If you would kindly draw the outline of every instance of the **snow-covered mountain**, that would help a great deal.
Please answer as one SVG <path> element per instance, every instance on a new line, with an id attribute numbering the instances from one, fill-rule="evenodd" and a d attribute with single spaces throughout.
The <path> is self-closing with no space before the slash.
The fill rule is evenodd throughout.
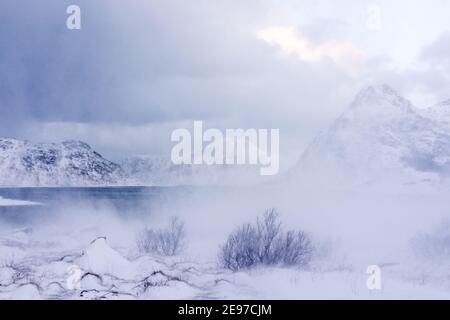
<path id="1" fill-rule="evenodd" d="M 133 156 L 125 159 L 119 163 L 127 177 L 127 183 L 133 185 L 243 185 L 254 184 L 260 182 L 262 178 L 259 174 L 259 168 L 255 166 L 245 165 L 236 166 L 234 165 L 215 165 L 211 166 L 205 165 L 176 165 L 168 158 L 157 156 Z"/>
<path id="2" fill-rule="evenodd" d="M 440 124 L 440 125 L 445 126 L 450 129 L 450 99 L 449 99 L 426 109 L 422 111 L 422 114 L 426 117 L 428 117 L 434 120 Z"/>
<path id="3" fill-rule="evenodd" d="M 170 159 L 166 159 L 162 157 L 154 156 L 133 156 L 126 158 L 119 163 L 128 179 L 128 183 L 134 185 L 177 185 L 188 184 L 192 174 L 192 170 L 191 167 L 183 165 L 175 165 L 171 163 Z"/>
<path id="4" fill-rule="evenodd" d="M 355 182 L 359 184 L 377 183 L 383 181 L 395 181 L 401 184 L 441 183 L 446 179 L 450 169 L 450 100 L 424 111 L 415 108 L 411 103 L 386 85 L 376 87 L 370 87 L 360 92 L 347 110 L 327 129 L 320 134 L 309 146 L 304 153 L 296 169 L 302 174 L 312 176 L 322 180 Z"/>
<path id="5" fill-rule="evenodd" d="M 0 185 L 5 186 L 77 186 L 108 185 L 120 183 L 123 179 L 123 175 L 120 166 L 104 158 L 85 143 L 77 141 L 67 141 L 60 143 L 33 143 L 21 140 L 0 138 Z"/>
<path id="6" fill-rule="evenodd" d="M 34 143 L 23 140 L 0 138 L 0 186 L 92 186 L 125 185 L 220 185 L 253 184 L 261 178 L 257 167 L 241 166 L 174 165 L 169 158 L 154 156 L 141 156 L 129 157 L 117 164 L 104 158 L 86 143 L 77 141 L 68 141 L 60 143 Z"/>

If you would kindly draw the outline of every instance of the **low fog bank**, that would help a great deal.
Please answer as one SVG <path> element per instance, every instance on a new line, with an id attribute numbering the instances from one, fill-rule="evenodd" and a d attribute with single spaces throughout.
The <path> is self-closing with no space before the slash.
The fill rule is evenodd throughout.
<path id="1" fill-rule="evenodd" d="M 281 219 L 286 228 L 305 231 L 313 237 L 337 259 L 346 259 L 358 266 L 366 266 L 371 264 L 396 263 L 408 257 L 411 239 L 420 233 L 430 232 L 448 218 L 447 210 L 450 201 L 446 195 L 408 193 L 396 194 L 371 191 L 330 191 L 313 189 L 297 191 L 284 187 L 266 187 L 257 188 L 225 189 L 212 191 L 204 190 L 195 194 L 189 199 L 185 199 L 176 204 L 162 207 L 161 212 L 182 217 L 186 222 L 191 236 L 192 250 L 201 256 L 208 256 L 214 253 L 230 232 L 237 226 L 252 221 L 269 208 L 275 208 L 280 213 Z"/>
<path id="2" fill-rule="evenodd" d="M 432 232 L 447 220 L 450 199 L 444 194 L 434 193 L 388 193 L 376 191 L 346 190 L 307 188 L 295 189 L 280 185 L 269 186 L 231 188 L 220 187 L 214 188 L 203 187 L 180 189 L 161 189 L 160 196 L 146 199 L 145 195 L 135 202 L 135 209 L 129 204 L 123 208 L 107 201 L 77 198 L 61 200 L 50 208 L 44 206 L 30 219 L 16 223 L 2 222 L 2 233 L 13 230 L 27 229 L 36 241 L 56 242 L 61 248 L 82 247 L 97 237 L 106 236 L 112 246 L 130 251 L 136 250 L 136 240 L 139 232 L 146 228 L 160 228 L 167 224 L 171 217 L 177 217 L 185 223 L 187 244 L 185 254 L 199 261 L 215 261 L 220 247 L 235 228 L 244 223 L 253 221 L 268 209 L 274 208 L 279 212 L 281 221 L 286 229 L 303 230 L 312 237 L 326 259 L 360 268 L 375 264 L 401 263 L 411 258 L 411 240 L 419 234 Z"/>

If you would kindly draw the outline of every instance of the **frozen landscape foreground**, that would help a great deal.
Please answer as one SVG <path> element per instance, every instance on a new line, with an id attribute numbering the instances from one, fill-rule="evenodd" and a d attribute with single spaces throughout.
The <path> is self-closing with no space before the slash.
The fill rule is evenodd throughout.
<path id="1" fill-rule="evenodd" d="M 0 268 L 0 299 L 7 299 L 450 299 L 450 292 L 425 285 L 418 279 L 410 282 L 391 273 L 385 276 L 382 289 L 375 291 L 368 290 L 366 285 L 367 277 L 364 270 L 336 269 L 303 271 L 290 268 L 261 268 L 245 272 L 234 273 L 217 268 L 214 264 L 192 262 L 181 257 L 175 258 L 158 258 L 150 256 L 127 258 L 109 246 L 105 238 L 97 238 L 83 250 L 56 251 L 51 249 L 49 244 L 31 243 L 24 231 L 18 231 L 10 238 L 2 238 L 0 249 L 4 257 L 7 251 L 14 259 L 4 262 Z M 74 268 L 80 268 L 78 287 L 70 288 Z"/>
<path id="2" fill-rule="evenodd" d="M 47 216 L 18 223 L 3 223 L 0 232 L 0 299 L 450 299 L 449 257 L 430 252 L 426 259 L 415 257 L 410 246 L 411 240 L 422 232 L 432 231 L 434 226 L 440 224 L 445 214 L 437 214 L 447 204 L 434 197 L 416 199 L 417 203 L 428 208 L 426 223 L 423 208 L 413 202 L 409 196 L 402 200 L 387 202 L 388 197 L 369 202 L 360 194 L 347 203 L 340 197 L 335 198 L 328 193 L 328 205 L 310 196 L 302 197 L 299 205 L 288 199 L 286 193 L 269 190 L 220 190 L 207 194 L 201 190 L 163 201 L 154 199 L 153 212 L 148 216 L 124 216 L 103 202 L 76 203 L 63 203 Z M 284 225 L 304 228 L 313 237 L 317 250 L 311 263 L 307 268 L 287 267 L 257 267 L 247 270 L 233 272 L 218 265 L 217 256 L 220 246 L 233 228 L 259 214 L 268 204 L 276 204 L 281 210 Z M 175 213 L 186 222 L 188 249 L 173 257 L 145 254 L 137 251 L 136 238 L 143 226 L 160 225 Z M 381 267 L 381 290 L 369 290 L 367 286 L 367 267 L 373 264 Z M 255 197 L 266 200 L 255 203 Z M 402 205 L 412 209 L 406 211 Z"/>

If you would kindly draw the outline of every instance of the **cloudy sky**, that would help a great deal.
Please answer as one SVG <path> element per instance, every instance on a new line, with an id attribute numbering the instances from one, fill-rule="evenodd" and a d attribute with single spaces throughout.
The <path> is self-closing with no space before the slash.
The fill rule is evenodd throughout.
<path id="1" fill-rule="evenodd" d="M 383 1 L 335 0 L 310 1 L 300 0 L 267 1 L 255 0 L 184 0 L 88 0 L 57 1 L 53 0 L 1 0 L 0 8 L 0 135 L 40 141 L 60 141 L 66 139 L 80 139 L 89 143 L 106 156 L 115 159 L 134 154 L 166 154 L 170 148 L 170 134 L 173 129 L 191 125 L 193 120 L 203 120 L 207 126 L 222 128 L 280 128 L 282 154 L 289 163 L 298 156 L 309 140 L 342 112 L 360 89 L 371 84 L 388 83 L 420 108 L 450 98 L 450 2 L 446 0 L 387 0 Z M 82 30 L 67 30 L 66 25 L 66 7 L 74 3 L 81 7 Z"/>

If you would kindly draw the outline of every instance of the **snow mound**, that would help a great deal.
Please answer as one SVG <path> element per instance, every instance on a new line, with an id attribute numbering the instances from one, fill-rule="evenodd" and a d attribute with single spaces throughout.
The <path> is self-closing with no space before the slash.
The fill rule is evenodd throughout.
<path id="1" fill-rule="evenodd" d="M 38 288 L 35 284 L 27 283 L 26 284 L 19 286 L 14 290 L 10 292 L 0 295 L 1 299 L 14 300 L 41 300 L 42 298 Z"/>
<path id="2" fill-rule="evenodd" d="M 82 256 L 75 261 L 78 266 L 85 271 L 100 275 L 110 275 L 125 279 L 134 279 L 137 273 L 132 263 L 125 258 L 118 252 L 110 247 L 107 243 L 104 236 L 93 241 L 84 251 Z"/>
<path id="3" fill-rule="evenodd" d="M 3 267 L 1 268 L 0 269 L 0 286 L 7 286 L 11 285 L 14 281 L 13 278 L 15 274 L 15 271 L 11 268 L 7 267 Z"/>

